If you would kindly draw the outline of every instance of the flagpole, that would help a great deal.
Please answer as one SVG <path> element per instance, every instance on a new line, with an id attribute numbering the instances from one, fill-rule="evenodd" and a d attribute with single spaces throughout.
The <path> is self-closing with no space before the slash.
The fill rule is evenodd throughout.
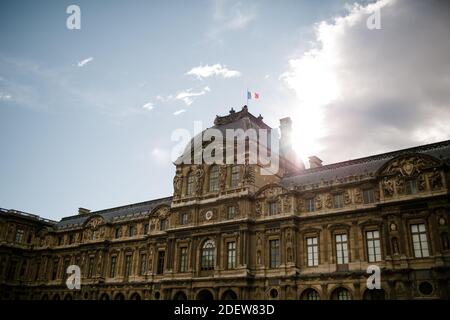
<path id="1" fill-rule="evenodd" d="M 246 105 L 248 108 L 248 91 L 249 93 L 248 88 L 247 86 L 246 90 L 246 94 L 245 92 L 246 96 L 246 102 L 247 100 Z"/>

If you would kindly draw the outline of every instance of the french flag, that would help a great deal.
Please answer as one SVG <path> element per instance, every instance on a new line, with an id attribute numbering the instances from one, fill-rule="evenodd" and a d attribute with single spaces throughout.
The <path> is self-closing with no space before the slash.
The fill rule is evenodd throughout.
<path id="1" fill-rule="evenodd" d="M 252 100 L 250 99 L 258 100 L 260 98 L 260 94 L 256 92 L 253 92 L 247 91 L 247 99 Z"/>

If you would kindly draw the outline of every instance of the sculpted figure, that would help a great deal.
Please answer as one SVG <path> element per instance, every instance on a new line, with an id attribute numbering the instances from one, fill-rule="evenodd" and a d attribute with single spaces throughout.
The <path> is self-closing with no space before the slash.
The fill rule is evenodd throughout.
<path id="1" fill-rule="evenodd" d="M 199 195 L 202 193 L 203 185 L 204 174 L 204 170 L 201 165 L 199 165 L 196 170 L 195 173 L 195 180 L 196 190 L 196 194 Z"/>

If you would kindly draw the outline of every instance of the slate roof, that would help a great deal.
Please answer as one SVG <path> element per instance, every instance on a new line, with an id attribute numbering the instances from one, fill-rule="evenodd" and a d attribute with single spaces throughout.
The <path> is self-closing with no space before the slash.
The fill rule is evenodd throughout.
<path id="1" fill-rule="evenodd" d="M 319 167 L 305 170 L 302 173 L 282 178 L 281 184 L 285 187 L 289 188 L 294 186 L 298 186 L 316 184 L 320 184 L 324 182 L 342 179 L 352 176 L 357 176 L 370 177 L 374 176 L 381 167 L 390 160 L 400 155 L 415 153 L 427 154 L 441 160 L 450 158 L 450 140 L 446 140 L 441 142 L 404 149 L 386 153 L 371 156 L 342 162 L 326 165 Z"/>
<path id="2" fill-rule="evenodd" d="M 195 138 L 203 136 L 207 130 L 214 129 L 219 130 L 222 134 L 225 139 L 226 137 L 226 130 L 230 129 L 234 130 L 239 129 L 247 130 L 252 129 L 256 130 L 257 134 L 259 129 L 267 129 L 268 133 L 273 129 L 265 123 L 262 116 L 260 114 L 257 118 L 249 112 L 247 106 L 243 106 L 242 110 L 237 112 L 231 109 L 228 115 L 222 116 L 217 116 L 214 122 L 214 126 L 206 129 L 200 133 L 195 136 L 186 147 L 182 154 L 176 161 L 176 163 L 181 163 L 183 158 L 189 155 L 192 151 L 192 146 L 195 146 L 194 143 Z M 190 159 L 188 156 L 186 159 Z"/>
<path id="3" fill-rule="evenodd" d="M 165 197 L 167 198 L 162 198 L 139 203 L 131 204 L 123 206 L 91 212 L 89 214 L 81 215 L 77 215 L 65 217 L 55 225 L 59 229 L 64 229 L 80 227 L 86 221 L 91 217 L 95 215 L 99 215 L 103 217 L 106 222 L 111 222 L 125 220 L 142 217 L 149 216 L 152 210 L 161 205 L 171 205 L 172 197 Z"/>

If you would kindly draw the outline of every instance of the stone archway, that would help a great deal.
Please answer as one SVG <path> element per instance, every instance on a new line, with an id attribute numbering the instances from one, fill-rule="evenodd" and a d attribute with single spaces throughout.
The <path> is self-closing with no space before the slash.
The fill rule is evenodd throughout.
<path id="1" fill-rule="evenodd" d="M 371 289 L 366 289 L 364 292 L 363 296 L 363 300 L 385 300 L 386 297 L 385 292 L 383 289 L 377 289 L 369 290 Z"/>
<path id="2" fill-rule="evenodd" d="M 114 298 L 114 300 L 125 300 L 125 297 L 123 293 L 117 293 Z"/>
<path id="3" fill-rule="evenodd" d="M 65 295 L 64 300 L 73 300 L 73 298 L 71 294 L 69 293 Z"/>
<path id="4" fill-rule="evenodd" d="M 347 288 L 342 287 L 338 287 L 332 292 L 331 297 L 332 300 L 352 300 L 352 296 L 350 292 Z"/>
<path id="5" fill-rule="evenodd" d="M 227 290 L 222 294 L 222 298 L 220 299 L 225 300 L 237 300 L 238 298 L 237 294 L 233 291 L 233 290 L 229 289 Z"/>
<path id="6" fill-rule="evenodd" d="M 202 289 L 204 290 L 199 291 L 196 299 L 199 300 L 209 301 L 214 300 L 214 297 L 211 291 L 206 289 Z"/>
<path id="7" fill-rule="evenodd" d="M 107 293 L 103 293 L 100 297 L 100 300 L 110 300 L 110 298 L 108 294 Z"/>
<path id="8" fill-rule="evenodd" d="M 173 300 L 188 300 L 187 297 L 187 295 L 182 291 L 178 291 L 178 293 L 177 291 L 173 297 Z"/>
<path id="9" fill-rule="evenodd" d="M 141 296 L 137 293 L 133 293 L 130 297 L 130 300 L 141 300 Z"/>

